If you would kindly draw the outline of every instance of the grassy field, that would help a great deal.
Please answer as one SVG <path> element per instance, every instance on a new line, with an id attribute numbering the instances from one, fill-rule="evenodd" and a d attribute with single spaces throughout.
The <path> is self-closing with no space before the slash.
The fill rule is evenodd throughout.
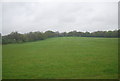
<path id="1" fill-rule="evenodd" d="M 31 42 L 19 44 L 15 44 L 3 45 L 3 70 L 3 79 L 49 79 L 53 78 L 58 79 L 68 79 L 66 78 L 75 79 L 116 79 L 118 75 L 117 76 L 118 70 L 118 43 L 117 38 L 101 38 L 83 37 L 60 37 L 56 38 L 51 38 L 44 40 L 35 42 Z"/>

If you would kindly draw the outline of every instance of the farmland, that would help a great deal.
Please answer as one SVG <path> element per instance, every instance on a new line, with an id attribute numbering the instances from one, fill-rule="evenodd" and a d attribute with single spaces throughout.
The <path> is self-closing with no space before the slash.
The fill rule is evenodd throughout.
<path id="1" fill-rule="evenodd" d="M 116 79 L 118 75 L 117 76 L 118 70 L 118 39 L 116 38 L 103 38 L 85 37 L 58 37 L 54 38 L 51 38 L 44 40 L 34 42 L 30 42 L 15 44 L 11 44 L 3 45 L 2 49 L 3 55 L 2 53 L 3 61 L 2 67 L 3 69 L 3 75 L 2 73 L 3 79 L 63 79 L 70 79 L 99 79 L 97 78 L 104 79 Z"/>

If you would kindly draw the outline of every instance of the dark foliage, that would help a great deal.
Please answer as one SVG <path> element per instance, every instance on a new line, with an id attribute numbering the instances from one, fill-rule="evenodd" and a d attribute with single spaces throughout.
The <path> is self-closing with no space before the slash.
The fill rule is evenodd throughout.
<path id="1" fill-rule="evenodd" d="M 98 31 L 90 33 L 91 32 L 81 32 L 73 31 L 66 33 L 68 32 L 58 33 L 60 32 L 47 31 L 43 33 L 44 32 L 38 32 L 40 31 L 35 32 L 31 32 L 23 34 L 21 34 L 17 32 L 13 32 L 7 35 L 3 36 L 2 37 L 2 44 L 17 43 L 28 42 L 33 41 L 42 40 L 53 37 L 67 37 L 72 36 L 76 37 L 74 36 L 79 37 L 120 37 L 120 30 L 115 30 L 113 31 Z M 0 35 L 0 40 L 1 38 L 1 33 Z"/>

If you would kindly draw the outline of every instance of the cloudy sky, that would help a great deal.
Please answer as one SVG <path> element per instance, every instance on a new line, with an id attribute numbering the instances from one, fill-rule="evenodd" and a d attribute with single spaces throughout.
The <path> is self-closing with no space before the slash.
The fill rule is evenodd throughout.
<path id="1" fill-rule="evenodd" d="M 64 32 L 65 30 L 66 32 L 74 30 L 81 31 L 88 31 L 93 32 L 91 31 L 106 30 L 113 30 L 118 29 L 118 3 L 116 2 L 4 2 L 0 8 L 1 10 L 2 8 L 2 20 L 1 19 L 0 21 L 2 21 L 2 33 L 4 35 L 11 33 L 9 32 L 17 31 L 21 33 L 24 33 L 32 31 L 43 31 L 43 32 L 48 30 Z"/>

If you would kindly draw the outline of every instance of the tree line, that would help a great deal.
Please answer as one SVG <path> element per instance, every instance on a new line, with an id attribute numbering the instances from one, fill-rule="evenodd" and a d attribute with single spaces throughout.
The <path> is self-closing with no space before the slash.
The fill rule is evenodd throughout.
<path id="1" fill-rule="evenodd" d="M 17 32 L 13 32 L 7 35 L 3 36 L 2 37 L 2 44 L 17 43 L 30 42 L 31 41 L 44 40 L 48 38 L 55 37 L 113 37 L 111 38 L 115 37 L 118 38 L 116 37 L 120 37 L 120 28 L 119 30 L 109 31 L 102 31 L 88 32 L 80 32 L 74 31 L 66 32 L 58 33 L 60 32 L 48 31 L 44 32 L 44 33 L 39 31 L 33 32 L 31 32 L 23 34 Z M 0 37 L 1 39 L 1 35 L 0 33 Z"/>

